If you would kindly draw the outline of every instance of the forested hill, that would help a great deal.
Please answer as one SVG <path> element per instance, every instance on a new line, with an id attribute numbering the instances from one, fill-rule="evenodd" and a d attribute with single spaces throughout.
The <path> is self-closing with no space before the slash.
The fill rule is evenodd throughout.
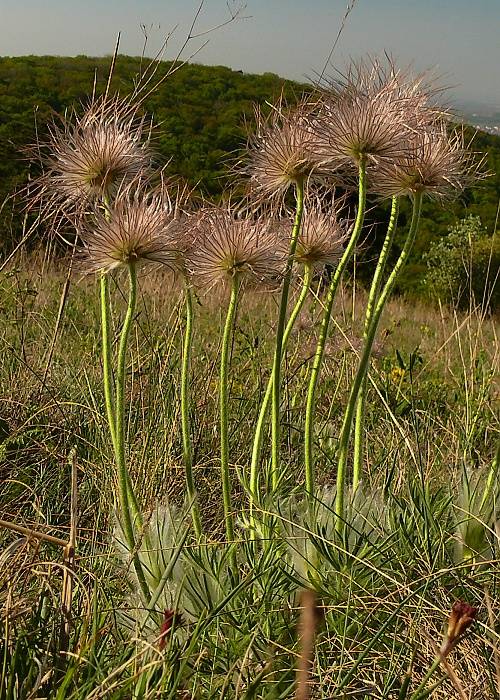
<path id="1" fill-rule="evenodd" d="M 235 157 L 245 144 L 247 127 L 253 120 L 255 103 L 277 100 L 281 94 L 292 103 L 309 87 L 285 80 L 271 73 L 252 75 L 222 67 L 209 67 L 190 63 L 169 76 L 146 100 L 145 109 L 160 126 L 155 135 L 155 146 L 160 164 L 168 162 L 170 171 L 180 174 L 192 184 L 198 184 L 207 196 L 216 197 L 229 182 L 228 157 Z M 13 58 L 0 58 L 0 201 L 24 183 L 28 175 L 27 164 L 20 152 L 23 146 L 35 142 L 37 133 L 43 139 L 47 124 L 54 112 L 63 113 L 67 108 L 87 100 L 95 83 L 97 92 L 102 92 L 106 85 L 111 59 L 79 56 L 74 58 L 28 56 Z M 500 138 L 479 132 L 474 139 L 474 150 L 488 152 L 488 167 L 493 175 L 469 192 L 460 201 L 442 208 L 432 204 L 426 204 L 418 243 L 413 258 L 413 272 L 421 271 L 420 259 L 432 241 L 447 233 L 449 227 L 469 214 L 478 215 L 488 231 L 493 232 L 500 194 Z M 125 94 L 131 90 L 139 75 L 147 73 L 149 62 L 137 58 L 118 56 L 111 88 Z M 10 203 L 2 211 L 0 223 L 0 248 L 18 235 L 17 227 L 11 224 Z M 151 86 L 172 67 L 169 62 L 157 64 Z"/>
<path id="2" fill-rule="evenodd" d="M 170 75 L 146 100 L 145 109 L 160 127 L 155 134 L 155 148 L 161 162 L 171 161 L 170 169 L 181 175 L 193 184 L 200 183 L 200 187 L 209 195 L 217 195 L 227 183 L 227 168 L 223 165 L 228 154 L 242 148 L 245 142 L 245 122 L 253 122 L 253 104 L 278 99 L 282 92 L 292 102 L 308 87 L 287 81 L 273 74 L 250 75 L 224 67 L 209 67 L 189 63 Z M 45 125 L 54 112 L 61 113 L 70 106 L 87 101 L 92 92 L 95 78 L 98 93 L 105 90 L 111 58 L 28 56 L 16 58 L 0 58 L 0 167 L 2 194 L 20 182 L 26 174 L 25 166 L 19 156 L 19 148 L 35 140 L 35 123 L 42 137 Z M 111 88 L 127 95 L 142 72 L 144 83 L 148 74 L 148 66 L 138 58 L 118 56 Z M 166 62 L 159 64 L 149 86 L 154 85 L 173 65 Z"/>

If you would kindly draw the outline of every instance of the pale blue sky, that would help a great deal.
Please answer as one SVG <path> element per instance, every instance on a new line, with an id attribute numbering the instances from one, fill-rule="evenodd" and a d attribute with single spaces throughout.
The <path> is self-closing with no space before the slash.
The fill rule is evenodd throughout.
<path id="1" fill-rule="evenodd" d="M 413 60 L 418 68 L 436 67 L 447 83 L 456 86 L 454 93 L 461 98 L 500 104 L 500 0 L 357 0 L 333 57 L 334 66 L 341 68 L 349 56 L 361 57 L 365 52 L 378 53 L 387 50 L 405 64 Z M 178 25 L 165 58 L 172 58 L 185 35 L 198 3 L 190 0 L 0 0 L 0 55 L 48 54 L 67 55 L 102 55 L 112 53 L 117 32 L 122 32 L 121 53 L 141 54 L 143 40 L 140 24 L 148 26 L 150 56 L 158 48 L 164 35 Z M 321 70 L 335 38 L 348 0 L 248 0 L 243 15 L 247 17 L 208 35 L 209 44 L 193 59 L 201 63 L 226 65 L 249 72 L 271 71 L 284 76 L 300 79 Z M 197 26 L 202 31 L 227 18 L 228 13 L 226 0 L 207 0 Z M 190 43 L 186 56 L 202 43 L 202 38 Z"/>

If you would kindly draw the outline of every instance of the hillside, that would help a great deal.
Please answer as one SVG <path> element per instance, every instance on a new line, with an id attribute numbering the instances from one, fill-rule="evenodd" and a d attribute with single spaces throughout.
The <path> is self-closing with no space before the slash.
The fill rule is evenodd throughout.
<path id="1" fill-rule="evenodd" d="M 155 135 L 155 146 L 160 164 L 169 163 L 168 171 L 179 174 L 210 197 L 215 198 L 230 184 L 228 161 L 234 158 L 245 144 L 247 125 L 253 122 L 253 104 L 276 100 L 282 93 L 291 102 L 309 88 L 269 73 L 253 75 L 223 67 L 209 67 L 190 63 L 170 76 L 146 100 L 145 109 L 160 126 Z M 26 56 L 17 58 L 0 58 L 0 202 L 24 183 L 28 176 L 28 165 L 19 151 L 24 145 L 35 142 L 37 130 L 41 139 L 53 112 L 63 113 L 65 109 L 86 100 L 92 92 L 94 80 L 98 93 L 105 88 L 111 59 L 79 56 L 75 58 Z M 473 149 L 487 153 L 487 166 L 492 175 L 457 202 L 442 207 L 429 203 L 424 208 L 419 238 L 406 277 L 405 289 L 414 288 L 426 269 L 421 260 L 432 242 L 447 233 L 449 227 L 468 215 L 478 215 L 488 232 L 493 232 L 500 198 L 500 137 L 478 132 L 473 139 Z M 111 88 L 125 94 L 131 90 L 139 75 L 147 73 L 148 66 L 138 58 L 119 55 Z M 19 236 L 20 219 L 18 214 L 12 223 L 12 207 L 9 203 L 3 210 L 0 221 L 0 242 L 7 250 Z M 374 247 L 381 238 L 376 223 L 385 219 L 383 206 L 372 212 Z M 154 81 L 159 81 L 172 65 L 166 62 L 157 65 Z M 374 251 L 369 245 L 366 260 L 372 260 Z M 360 270 L 361 277 L 365 275 L 363 265 Z M 470 139 L 475 135 L 470 128 Z"/>

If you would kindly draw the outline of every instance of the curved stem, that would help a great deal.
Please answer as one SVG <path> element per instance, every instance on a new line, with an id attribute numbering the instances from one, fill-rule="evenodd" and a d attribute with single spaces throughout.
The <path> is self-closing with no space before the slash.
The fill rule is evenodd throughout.
<path id="1" fill-rule="evenodd" d="M 183 450 L 183 456 L 187 494 L 189 501 L 194 529 L 198 540 L 201 536 L 202 532 L 200 516 L 196 496 L 196 492 L 193 475 L 193 457 L 189 413 L 190 406 L 189 381 L 189 375 L 193 329 L 193 303 L 191 290 L 186 280 L 185 291 L 185 310 L 186 316 L 183 349 L 181 380 L 181 419 Z"/>
<path id="2" fill-rule="evenodd" d="M 273 491 L 277 487 L 279 480 L 280 441 L 281 383 L 281 367 L 283 352 L 283 339 L 292 269 L 302 220 L 304 197 L 304 182 L 300 180 L 295 184 L 296 207 L 295 218 L 290 243 L 289 251 L 285 269 L 277 325 L 275 351 L 272 372 L 273 381 L 272 392 L 272 437 L 271 454 L 272 458 L 271 473 L 271 479 Z"/>
<path id="3" fill-rule="evenodd" d="M 129 277 L 129 296 L 127 309 L 121 332 L 119 344 L 116 378 L 116 457 L 118 472 L 118 493 L 124 533 L 132 558 L 141 590 L 146 602 L 149 598 L 149 589 L 146 582 L 143 569 L 136 550 L 136 544 L 134 532 L 134 517 L 138 515 L 137 503 L 131 495 L 132 489 L 126 463 L 125 444 L 125 370 L 128 341 L 136 304 L 137 294 L 137 283 L 135 266 L 129 263 L 128 267 Z"/>
<path id="4" fill-rule="evenodd" d="M 334 273 L 329 287 L 320 332 L 312 365 L 307 397 L 305 423 L 304 449 L 305 471 L 305 489 L 312 496 L 314 492 L 314 436 L 313 432 L 315 412 L 316 392 L 328 334 L 333 305 L 340 280 L 345 269 L 354 251 L 362 229 L 364 221 L 366 198 L 366 166 L 363 160 L 359 166 L 358 206 L 356 219 L 350 240 Z"/>
<path id="5" fill-rule="evenodd" d="M 363 337 L 363 342 L 366 343 L 368 330 L 372 319 L 375 305 L 380 289 L 382 279 L 395 235 L 399 210 L 399 199 L 396 195 L 392 200 L 391 212 L 386 235 L 381 250 L 370 289 L 366 308 Z M 353 474 L 353 491 L 357 488 L 362 475 L 363 458 L 364 413 L 365 415 L 367 371 L 360 387 L 357 399 L 354 433 Z"/>
<path id="6" fill-rule="evenodd" d="M 258 487 L 258 470 L 260 459 L 262 444 L 262 434 L 270 403 L 274 381 L 274 374 L 271 373 L 260 409 L 255 432 L 253 444 L 250 477 L 251 508 L 257 499 Z M 301 290 L 298 298 L 289 318 L 283 335 L 282 348 L 282 357 L 286 351 L 290 335 L 296 320 L 303 306 L 308 294 L 312 277 L 312 266 L 308 263 L 304 268 L 304 275 Z"/>
<path id="7" fill-rule="evenodd" d="M 382 312 L 399 274 L 406 262 L 413 245 L 418 228 L 422 199 L 422 194 L 417 192 L 414 196 L 412 219 L 409 232 L 399 257 L 384 287 L 376 304 L 371 323 L 368 329 L 364 346 L 358 369 L 350 394 L 339 439 L 339 447 L 337 473 L 337 490 L 335 511 L 338 517 L 336 525 L 340 526 L 343 513 L 345 472 L 349 442 L 355 405 L 359 390 L 366 373 L 374 340 Z"/>
<path id="8" fill-rule="evenodd" d="M 116 455 L 116 419 L 114 397 L 114 384 L 111 357 L 112 353 L 111 340 L 110 308 L 109 291 L 109 283 L 107 275 L 101 272 L 100 281 L 100 301 L 102 340 L 103 378 L 105 401 L 108 422 L 113 448 Z"/>
<path id="9" fill-rule="evenodd" d="M 100 297 L 102 337 L 103 369 L 103 379 L 106 409 L 109 429 L 115 456 L 117 463 L 119 459 L 116 432 L 116 423 L 115 390 L 112 366 L 112 353 L 110 312 L 109 283 L 108 277 L 105 273 L 101 273 L 100 282 Z M 139 509 L 137 499 L 132 487 L 129 475 L 127 473 L 127 480 L 129 495 L 132 505 L 140 524 L 142 524 L 142 516 Z"/>
<path id="10" fill-rule="evenodd" d="M 221 476 L 226 534 L 228 542 L 232 542 L 234 538 L 234 528 L 231 501 L 231 482 L 229 470 L 229 442 L 228 419 L 228 380 L 230 351 L 238 298 L 239 281 L 238 277 L 234 275 L 232 283 L 230 300 L 225 322 L 222 341 L 220 367 L 219 405 L 220 417 L 220 448 Z"/>

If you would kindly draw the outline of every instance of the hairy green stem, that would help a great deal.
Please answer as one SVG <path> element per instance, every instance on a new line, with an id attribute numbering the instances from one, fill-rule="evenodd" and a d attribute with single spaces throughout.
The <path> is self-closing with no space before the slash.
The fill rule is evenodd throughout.
<path id="1" fill-rule="evenodd" d="M 400 272 L 406 263 L 414 242 L 419 223 L 422 199 L 422 193 L 414 194 L 412 219 L 407 237 L 398 259 L 377 301 L 369 329 L 368 329 L 358 369 L 351 390 L 339 439 L 339 447 L 337 469 L 337 490 L 335 511 L 337 515 L 337 526 L 341 528 L 344 506 L 345 472 L 354 410 L 360 387 L 366 373 L 379 321 L 383 310 Z"/>
<path id="2" fill-rule="evenodd" d="M 317 387 L 327 339 L 334 300 L 341 278 L 346 267 L 353 254 L 363 226 L 364 221 L 366 198 L 366 167 L 365 162 L 361 161 L 359 168 L 358 206 L 356 219 L 351 237 L 332 277 L 329 287 L 318 340 L 313 360 L 309 382 L 306 407 L 304 445 L 305 477 L 305 488 L 309 495 L 314 496 L 314 423 L 316 396 Z"/>
<path id="3" fill-rule="evenodd" d="M 107 275 L 101 272 L 100 281 L 100 300 L 102 340 L 103 378 L 106 409 L 108 422 L 113 448 L 116 455 L 116 420 L 114 396 L 114 384 L 111 357 L 112 353 L 110 315 L 109 282 Z"/>
<path id="4" fill-rule="evenodd" d="M 270 402 L 274 383 L 274 374 L 272 372 L 269 378 L 265 394 L 260 409 L 255 432 L 253 444 L 250 477 L 250 481 L 251 507 L 257 501 L 258 491 L 258 471 L 262 446 L 263 430 L 268 412 Z M 304 268 L 304 274 L 302 286 L 299 296 L 289 318 L 283 335 L 282 348 L 282 357 L 286 351 L 290 335 L 296 320 L 303 306 L 308 294 L 312 277 L 312 265 L 306 264 Z"/>
<path id="5" fill-rule="evenodd" d="M 234 527 L 231 503 L 231 482 L 229 468 L 229 441 L 228 418 L 228 381 L 230 352 L 237 305 L 239 285 L 239 277 L 235 275 L 232 281 L 230 300 L 225 322 L 222 341 L 220 367 L 219 404 L 220 420 L 220 452 L 221 472 L 224 512 L 227 541 L 231 543 L 234 539 Z"/>
<path id="6" fill-rule="evenodd" d="M 387 230 L 373 278 L 369 293 L 365 315 L 363 338 L 363 342 L 366 343 L 368 331 L 372 319 L 376 301 L 380 291 L 382 279 L 395 235 L 399 210 L 399 199 L 396 195 L 392 200 L 391 212 Z M 361 478 L 363 463 L 363 452 L 364 420 L 366 396 L 366 388 L 367 372 L 360 386 L 359 393 L 357 399 L 354 432 L 353 477 L 353 489 L 356 489 Z"/>
<path id="7" fill-rule="evenodd" d="M 107 274 L 101 273 L 100 284 L 101 317 L 102 339 L 103 369 L 103 377 L 105 400 L 108 423 L 111 438 L 114 452 L 117 463 L 119 459 L 116 432 L 115 386 L 112 367 L 111 322 L 110 324 L 111 312 L 109 293 L 109 282 Z M 142 515 L 138 506 L 138 502 L 130 480 L 130 476 L 127 473 L 127 479 L 129 494 L 132 503 L 132 507 L 140 524 L 142 525 Z"/>
<path id="8" fill-rule="evenodd" d="M 185 324 L 181 378 L 181 420 L 183 451 L 183 456 L 187 494 L 189 501 L 194 530 L 198 540 L 201 536 L 202 532 L 200 515 L 198 507 L 193 472 L 193 457 L 189 413 L 190 407 L 189 374 L 192 344 L 193 326 L 193 307 L 192 292 L 186 280 L 185 291 Z"/>
<path id="9" fill-rule="evenodd" d="M 138 515 L 137 502 L 131 497 L 132 487 L 126 463 L 125 432 L 125 379 L 126 359 L 129 337 L 137 299 L 137 282 L 135 265 L 131 262 L 128 266 L 129 278 L 129 296 L 127 309 L 121 332 L 119 344 L 116 377 L 116 457 L 118 472 L 118 492 L 124 533 L 144 599 L 147 603 L 150 594 L 142 566 L 136 550 L 136 541 L 134 531 L 134 519 Z"/>
<path id="10" fill-rule="evenodd" d="M 283 339 L 285 328 L 289 291 L 294 260 L 302 219 L 304 199 L 304 184 L 302 180 L 298 180 L 295 185 L 296 206 L 295 217 L 290 243 L 289 251 L 284 274 L 282 291 L 277 322 L 275 351 L 272 372 L 273 381 L 272 390 L 272 422 L 271 467 L 271 480 L 273 491 L 277 487 L 279 480 L 281 429 L 281 367 L 283 355 Z"/>

